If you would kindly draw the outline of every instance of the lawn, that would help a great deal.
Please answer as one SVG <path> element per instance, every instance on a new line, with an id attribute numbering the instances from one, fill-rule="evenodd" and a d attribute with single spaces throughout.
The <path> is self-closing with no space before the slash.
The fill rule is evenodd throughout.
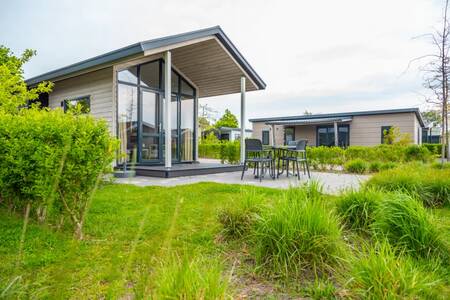
<path id="1" fill-rule="evenodd" d="M 59 229 L 31 221 L 25 234 L 23 254 L 19 256 L 23 218 L 0 208 L 0 298 L 50 298 L 54 299 L 111 298 L 180 298 L 174 292 L 184 290 L 187 298 L 229 298 L 249 295 L 256 297 L 269 298 L 309 296 L 315 298 L 335 296 L 344 297 L 362 294 L 357 292 L 366 283 L 360 282 L 344 286 L 352 276 L 356 278 L 363 272 L 349 267 L 369 241 L 368 235 L 354 232 L 345 227 L 334 211 L 339 197 L 314 195 L 314 191 L 284 191 L 272 189 L 210 183 L 171 187 L 141 187 L 111 184 L 101 187 L 96 193 L 87 218 L 84 241 L 73 240 L 71 228 Z M 417 273 L 439 284 L 418 283 L 401 290 L 405 295 L 421 295 L 420 287 L 436 289 L 444 299 L 448 290 L 448 266 L 433 267 L 429 261 L 416 268 L 421 263 L 403 257 L 397 261 L 397 253 L 382 245 L 376 256 L 382 253 L 386 259 L 384 263 L 398 268 L 398 274 L 391 275 L 395 277 L 405 276 L 402 283 L 417 280 Z M 310 228 L 300 240 L 296 234 L 290 237 L 293 243 L 303 243 L 305 239 L 317 241 L 311 246 L 305 245 L 299 250 L 309 255 L 282 256 L 281 249 L 275 253 L 268 245 L 277 239 L 276 234 L 288 235 L 291 227 L 282 229 L 287 224 L 297 227 L 299 233 L 304 228 Z M 442 232 L 450 233 L 450 208 L 426 209 L 436 219 Z M 249 212 L 272 205 L 257 221 L 248 219 Z M 371 255 L 355 262 L 367 270 L 379 262 L 370 261 Z M 307 196 L 314 201 L 306 205 L 290 200 Z M 247 227 L 257 224 L 254 235 L 246 233 Z M 308 264 L 312 262 L 317 268 L 314 276 Z M 257 236 L 259 242 L 252 246 L 250 240 Z M 292 262 L 301 267 L 291 271 Z M 322 202 L 313 202 L 320 198 Z"/>

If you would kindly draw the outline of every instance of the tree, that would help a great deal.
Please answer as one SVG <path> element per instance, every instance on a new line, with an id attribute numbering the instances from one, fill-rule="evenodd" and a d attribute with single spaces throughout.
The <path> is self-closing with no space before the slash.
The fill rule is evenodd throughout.
<path id="1" fill-rule="evenodd" d="M 237 118 L 234 114 L 232 114 L 230 110 L 226 109 L 224 115 L 216 122 L 214 126 L 217 128 L 222 127 L 238 128 L 239 126 Z"/>
<path id="2" fill-rule="evenodd" d="M 23 77 L 23 65 L 31 59 L 36 53 L 34 50 L 26 49 L 20 57 L 15 56 L 7 47 L 0 45 L 0 109 L 8 113 L 16 113 L 30 101 L 38 99 L 40 93 L 48 93 L 53 89 L 53 84 L 49 82 L 43 82 L 34 87 L 29 89 L 26 84 Z"/>
<path id="3" fill-rule="evenodd" d="M 441 112 L 438 110 L 430 110 L 422 112 L 422 116 L 426 124 L 432 124 L 434 127 L 436 124 L 440 124 L 442 123 L 442 119 Z"/>
<path id="4" fill-rule="evenodd" d="M 441 138 L 442 147 L 441 158 L 444 163 L 446 150 L 449 155 L 450 152 L 448 133 L 448 79 L 450 62 L 449 51 L 450 51 L 449 34 L 449 24 L 447 15 L 449 0 L 446 0 L 444 4 L 444 9 L 441 30 L 436 30 L 436 32 L 424 35 L 422 37 L 429 37 L 435 49 L 434 53 L 425 55 L 416 59 L 422 59 L 427 58 L 428 62 L 420 70 L 425 74 L 424 79 L 424 86 L 433 92 L 433 96 L 426 101 L 434 105 L 440 110 L 441 116 L 442 140 Z"/>
<path id="5" fill-rule="evenodd" d="M 412 141 L 410 134 L 406 133 L 401 133 L 399 128 L 394 126 L 388 130 L 384 130 L 383 132 L 384 140 L 383 138 L 384 144 L 399 145 L 406 145 L 411 143 Z"/>

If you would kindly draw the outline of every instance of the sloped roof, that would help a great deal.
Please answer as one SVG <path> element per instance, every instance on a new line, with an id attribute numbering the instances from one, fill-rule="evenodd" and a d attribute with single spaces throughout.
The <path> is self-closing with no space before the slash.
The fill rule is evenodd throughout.
<path id="1" fill-rule="evenodd" d="M 26 80 L 27 85 L 33 85 L 46 80 L 53 80 L 57 78 L 70 75 L 84 70 L 89 69 L 116 61 L 128 57 L 143 53 L 149 50 L 165 47 L 175 44 L 210 36 L 215 36 L 228 51 L 240 66 L 256 84 L 259 89 L 265 89 L 266 85 L 262 79 L 251 66 L 230 40 L 219 26 L 208 28 L 160 38 L 140 42 L 82 61 L 33 77 Z"/>

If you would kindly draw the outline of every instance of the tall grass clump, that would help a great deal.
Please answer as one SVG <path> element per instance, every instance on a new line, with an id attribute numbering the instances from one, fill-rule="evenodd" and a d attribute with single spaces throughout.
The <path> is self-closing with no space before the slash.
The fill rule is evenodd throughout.
<path id="1" fill-rule="evenodd" d="M 228 297 L 228 282 L 222 274 L 222 267 L 220 263 L 213 260 L 196 257 L 189 259 L 186 255 L 181 258 L 177 256 L 169 258 L 166 262 L 162 263 L 160 268 L 154 271 L 156 276 L 154 283 L 154 288 L 151 293 L 154 299 L 224 299 Z"/>
<path id="2" fill-rule="evenodd" d="M 372 247 L 368 247 L 358 256 L 353 258 L 350 264 L 350 268 L 349 273 L 344 275 L 351 278 L 346 282 L 346 287 L 350 292 L 350 297 L 360 299 L 438 299 L 443 296 L 442 283 L 434 274 L 434 272 L 426 272 L 421 269 L 415 261 L 409 257 L 400 254 L 386 242 L 382 242 Z"/>
<path id="3" fill-rule="evenodd" d="M 305 188 L 289 191 L 275 203 L 273 207 L 262 212 L 260 216 L 255 223 L 252 233 L 257 264 L 259 268 L 273 274 L 285 277 L 292 275 L 298 275 L 300 271 L 309 270 L 320 273 L 330 271 L 336 266 L 342 253 L 341 232 L 337 217 L 325 206 L 323 201 L 307 197 L 312 192 Z"/>
<path id="4" fill-rule="evenodd" d="M 228 238 L 240 238 L 248 234 L 258 215 L 263 208 L 265 199 L 263 194 L 259 193 L 256 189 L 251 189 L 249 190 L 242 190 L 240 197 L 233 198 L 226 207 L 219 211 L 218 215 L 218 219 L 222 226 L 222 235 Z"/>
<path id="5" fill-rule="evenodd" d="M 369 232 L 371 224 L 373 223 L 376 209 L 385 196 L 383 192 L 372 189 L 362 189 L 358 191 L 352 190 L 346 192 L 340 196 L 336 202 L 337 211 L 343 222 L 347 228 L 360 231 Z"/>
<path id="6" fill-rule="evenodd" d="M 382 238 L 386 238 L 393 245 L 411 255 L 417 257 L 431 258 L 438 257 L 444 260 L 449 259 L 449 248 L 435 224 L 432 218 L 419 201 L 408 195 L 397 193 L 393 193 L 379 204 L 375 214 L 375 220 L 373 221 L 372 228 L 375 234 Z"/>
<path id="7" fill-rule="evenodd" d="M 439 207 L 445 205 L 450 205 L 450 169 L 436 169 L 436 168 L 421 164 L 413 164 L 394 169 L 381 172 L 375 175 L 367 182 L 367 186 L 371 187 L 380 188 L 387 191 L 399 191 L 415 195 L 422 200 L 423 204 L 428 207 Z"/>
<path id="8" fill-rule="evenodd" d="M 348 162 L 344 165 L 344 169 L 349 172 L 351 173 L 355 173 L 360 174 L 365 173 L 368 169 L 369 167 L 367 162 L 361 159 L 355 159 Z"/>

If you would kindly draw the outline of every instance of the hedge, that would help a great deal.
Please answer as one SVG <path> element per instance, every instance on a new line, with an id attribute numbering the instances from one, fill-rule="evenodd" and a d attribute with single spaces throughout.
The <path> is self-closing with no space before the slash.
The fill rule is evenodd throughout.
<path id="1" fill-rule="evenodd" d="M 240 158 L 240 141 L 221 141 L 217 143 L 199 143 L 199 157 L 203 158 L 207 158 L 220 159 L 222 163 L 226 163 L 235 164 L 239 162 Z"/>
<path id="2" fill-rule="evenodd" d="M 423 143 L 422 145 L 427 148 L 430 152 L 436 155 L 441 155 L 442 148 L 442 144 L 435 144 L 427 143 Z"/>
<path id="3" fill-rule="evenodd" d="M 110 136 L 108 125 L 105 120 L 99 120 L 87 115 L 76 115 L 72 113 L 64 113 L 61 109 L 51 110 L 26 109 L 15 115 L 0 112 L 0 200 L 6 203 L 11 210 L 21 210 L 25 208 L 42 221 L 49 217 L 55 216 L 58 220 L 65 216 L 70 220 L 74 228 L 77 238 L 83 238 L 82 229 L 84 220 L 92 194 L 102 179 L 104 174 L 110 171 L 117 147 L 118 142 Z"/>

